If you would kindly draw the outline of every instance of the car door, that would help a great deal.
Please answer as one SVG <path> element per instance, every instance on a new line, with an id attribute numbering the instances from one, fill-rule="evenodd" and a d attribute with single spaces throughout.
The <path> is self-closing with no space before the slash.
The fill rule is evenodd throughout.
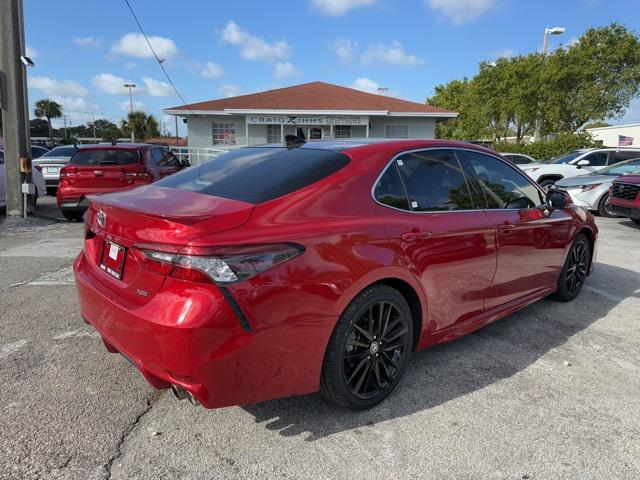
<path id="1" fill-rule="evenodd" d="M 428 330 L 434 332 L 475 317 L 483 311 L 485 295 L 491 285 L 496 263 L 495 228 L 482 209 L 478 209 L 477 200 L 469 189 L 463 170 L 455 153 L 450 149 L 428 149 L 400 154 L 389 164 L 377 183 L 373 193 L 379 205 L 378 213 L 390 241 L 400 256 L 400 263 L 410 269 L 422 284 L 428 303 Z"/>
<path id="2" fill-rule="evenodd" d="M 548 210 L 543 192 L 515 167 L 494 156 L 476 151 L 466 150 L 464 156 L 466 165 L 470 170 L 469 174 L 484 193 L 487 205 L 486 213 L 492 223 L 496 226 L 497 236 L 497 266 L 495 276 L 485 302 L 485 308 L 489 309 L 506 303 L 556 284 L 562 266 L 564 251 L 572 217 L 569 213 L 562 210 Z"/>
<path id="3" fill-rule="evenodd" d="M 613 152 L 603 151 L 596 151 L 588 154 L 581 158 L 575 165 L 579 170 L 578 175 L 584 175 L 602 168 L 608 164 L 609 154 Z M 589 161 L 589 165 L 581 166 L 577 164 L 584 160 Z"/>

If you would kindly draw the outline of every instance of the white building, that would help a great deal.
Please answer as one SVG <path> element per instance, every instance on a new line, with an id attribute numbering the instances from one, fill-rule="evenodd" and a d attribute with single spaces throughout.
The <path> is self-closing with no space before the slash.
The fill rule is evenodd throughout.
<path id="1" fill-rule="evenodd" d="M 602 141 L 603 146 L 611 147 L 626 146 L 640 146 L 640 123 L 635 124 L 619 125 L 605 127 L 593 128 L 586 129 L 596 141 Z"/>
<path id="2" fill-rule="evenodd" d="M 257 93 L 203 102 L 164 109 L 164 113 L 183 117 L 187 124 L 189 149 L 196 149 L 237 145 L 242 146 L 284 141 L 284 135 L 295 134 L 300 127 L 307 139 L 375 137 L 402 138 L 434 138 L 436 120 L 456 117 L 457 113 L 424 104 L 364 92 L 322 82 L 314 82 Z"/>

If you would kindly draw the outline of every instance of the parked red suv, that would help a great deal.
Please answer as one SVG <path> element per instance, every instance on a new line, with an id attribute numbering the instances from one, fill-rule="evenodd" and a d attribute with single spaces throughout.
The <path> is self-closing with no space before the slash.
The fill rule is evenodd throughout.
<path id="1" fill-rule="evenodd" d="M 515 166 L 490 150 L 458 142 L 421 140 L 339 140 L 280 146 L 242 148 L 134 191 L 91 197 L 86 219 L 85 248 L 73 264 L 83 318 L 99 332 L 108 350 L 126 356 L 155 388 L 172 388 L 177 396 L 212 408 L 320 391 L 334 403 L 357 409 L 367 408 L 386 398 L 399 382 L 411 352 L 460 337 L 551 294 L 564 301 L 575 299 L 592 268 L 597 232 L 592 215 L 559 190 L 546 194 Z"/>
<path id="2" fill-rule="evenodd" d="M 60 170 L 60 181 L 57 193 L 57 202 L 64 216 L 69 220 L 81 220 L 88 205 L 87 195 L 99 193 L 104 193 L 133 188 L 150 183 L 178 171 L 184 167 L 180 160 L 166 148 L 148 144 L 100 144 L 80 148 L 72 157 L 68 164 Z"/>
<path id="3" fill-rule="evenodd" d="M 626 175 L 615 180 L 609 190 L 609 196 L 606 208 L 613 215 L 631 218 L 636 223 L 640 224 L 640 175 Z"/>

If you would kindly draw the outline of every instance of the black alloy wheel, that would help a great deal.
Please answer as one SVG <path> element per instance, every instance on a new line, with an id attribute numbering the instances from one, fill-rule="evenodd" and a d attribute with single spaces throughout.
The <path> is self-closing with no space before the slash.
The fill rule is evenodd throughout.
<path id="1" fill-rule="evenodd" d="M 590 258 L 590 244 L 584 234 L 578 234 L 572 245 L 567 257 L 565 264 L 558 281 L 558 288 L 555 295 L 559 300 L 566 301 L 570 301 L 577 297 L 584 284 L 588 273 Z"/>
<path id="2" fill-rule="evenodd" d="M 379 402 L 388 396 L 398 383 L 406 367 L 413 345 L 413 322 L 410 309 L 401 294 L 390 287 L 383 285 L 376 285 L 364 291 L 347 307 L 336 327 L 325 356 L 321 386 L 322 393 L 334 403 L 356 409 L 367 408 Z"/>

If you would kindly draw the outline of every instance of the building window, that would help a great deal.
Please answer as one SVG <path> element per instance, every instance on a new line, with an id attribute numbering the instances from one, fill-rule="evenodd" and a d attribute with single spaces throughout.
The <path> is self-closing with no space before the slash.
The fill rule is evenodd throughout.
<path id="1" fill-rule="evenodd" d="M 347 138 L 351 138 L 351 126 L 349 125 L 336 125 L 334 128 L 334 136 L 336 139 Z"/>
<path id="2" fill-rule="evenodd" d="M 385 138 L 408 138 L 408 124 L 386 124 L 385 127 Z"/>
<path id="3" fill-rule="evenodd" d="M 236 127 L 235 123 L 213 123 L 212 126 L 213 144 L 216 145 L 220 144 L 225 145 L 236 145 Z"/>
<path id="4" fill-rule="evenodd" d="M 276 125 L 268 124 L 267 127 L 267 143 L 277 143 L 281 142 L 281 127 L 280 125 Z"/>

